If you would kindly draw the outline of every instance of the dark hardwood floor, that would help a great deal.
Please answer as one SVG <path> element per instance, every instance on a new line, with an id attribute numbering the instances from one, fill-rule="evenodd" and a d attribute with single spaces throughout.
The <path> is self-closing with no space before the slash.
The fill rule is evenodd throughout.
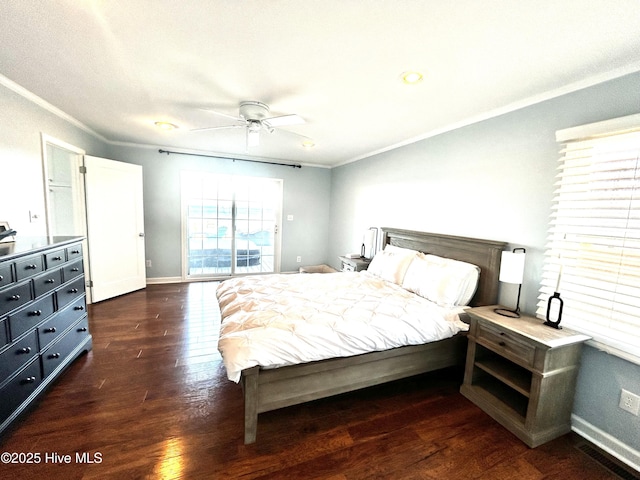
<path id="1" fill-rule="evenodd" d="M 216 347 L 219 318 L 215 296 L 215 282 L 150 286 L 144 290 L 90 306 L 90 321 L 94 342 L 93 351 L 79 358 L 31 411 L 1 438 L 0 451 L 40 455 L 40 464 L 0 464 L 0 479 L 119 479 L 136 478 L 169 479 L 385 479 L 605 479 L 617 477 L 574 447 L 579 438 L 574 433 L 531 450 L 458 393 L 462 372 L 449 370 L 260 415 L 257 444 L 243 446 L 243 407 L 240 386 L 228 380 Z M 62 463 L 65 455 L 70 455 L 70 463 Z"/>

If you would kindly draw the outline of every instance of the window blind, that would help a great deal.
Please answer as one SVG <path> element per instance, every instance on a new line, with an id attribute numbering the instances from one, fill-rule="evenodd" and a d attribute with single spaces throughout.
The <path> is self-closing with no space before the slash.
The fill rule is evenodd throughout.
<path id="1" fill-rule="evenodd" d="M 557 290 L 564 301 L 562 325 L 592 336 L 596 344 L 606 350 L 640 364 L 640 132 L 628 130 L 623 133 L 600 134 L 586 138 L 566 138 L 562 147 L 555 190 L 537 312 L 540 319 L 546 316 L 548 298 Z"/>

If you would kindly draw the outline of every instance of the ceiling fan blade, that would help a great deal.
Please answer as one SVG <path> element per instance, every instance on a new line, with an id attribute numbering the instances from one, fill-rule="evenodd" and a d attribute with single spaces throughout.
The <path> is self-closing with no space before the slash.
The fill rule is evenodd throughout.
<path id="1" fill-rule="evenodd" d="M 217 111 L 212 109 L 205 108 L 201 108 L 199 109 L 216 115 L 221 116 L 241 122 L 245 120 L 235 115 L 232 115 Z"/>
<path id="2" fill-rule="evenodd" d="M 288 115 L 285 115 L 274 117 L 267 118 L 262 121 L 271 127 L 277 127 L 294 125 L 298 125 L 306 123 L 303 118 L 296 114 L 292 114 Z"/>
<path id="3" fill-rule="evenodd" d="M 224 126 L 206 127 L 205 127 L 193 129 L 189 130 L 193 132 L 202 131 L 219 130 L 224 129 L 243 128 L 246 126 L 244 125 L 228 125 Z"/>

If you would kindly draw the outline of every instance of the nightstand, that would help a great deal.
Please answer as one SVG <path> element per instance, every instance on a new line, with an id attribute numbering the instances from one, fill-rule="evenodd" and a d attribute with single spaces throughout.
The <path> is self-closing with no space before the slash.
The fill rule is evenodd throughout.
<path id="1" fill-rule="evenodd" d="M 371 260 L 363 257 L 356 258 L 352 258 L 341 256 L 339 258 L 341 262 L 341 271 L 345 272 L 349 271 L 353 271 L 357 272 L 359 271 L 366 270 L 370 264 Z"/>
<path id="2" fill-rule="evenodd" d="M 557 330 L 543 325 L 543 321 L 532 317 L 510 318 L 494 313 L 495 306 L 468 309 L 470 324 L 465 372 L 461 393 L 532 448 L 569 432 L 571 428 L 570 419 L 582 345 L 590 337 L 568 329 Z"/>

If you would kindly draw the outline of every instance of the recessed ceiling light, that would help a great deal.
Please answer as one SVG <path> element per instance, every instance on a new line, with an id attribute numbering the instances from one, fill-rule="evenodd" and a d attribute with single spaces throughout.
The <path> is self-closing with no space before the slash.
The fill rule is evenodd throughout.
<path id="1" fill-rule="evenodd" d="M 179 128 L 177 125 L 168 122 L 160 121 L 156 121 L 155 124 L 158 127 L 165 130 L 171 130 Z"/>
<path id="2" fill-rule="evenodd" d="M 315 145 L 315 143 L 311 140 L 305 140 L 302 142 L 302 146 L 307 149 L 313 148 Z"/>
<path id="3" fill-rule="evenodd" d="M 404 72 L 401 76 L 402 80 L 405 84 L 414 84 L 418 83 L 423 80 L 423 76 L 420 72 L 414 71 L 406 71 L 408 72 Z"/>

